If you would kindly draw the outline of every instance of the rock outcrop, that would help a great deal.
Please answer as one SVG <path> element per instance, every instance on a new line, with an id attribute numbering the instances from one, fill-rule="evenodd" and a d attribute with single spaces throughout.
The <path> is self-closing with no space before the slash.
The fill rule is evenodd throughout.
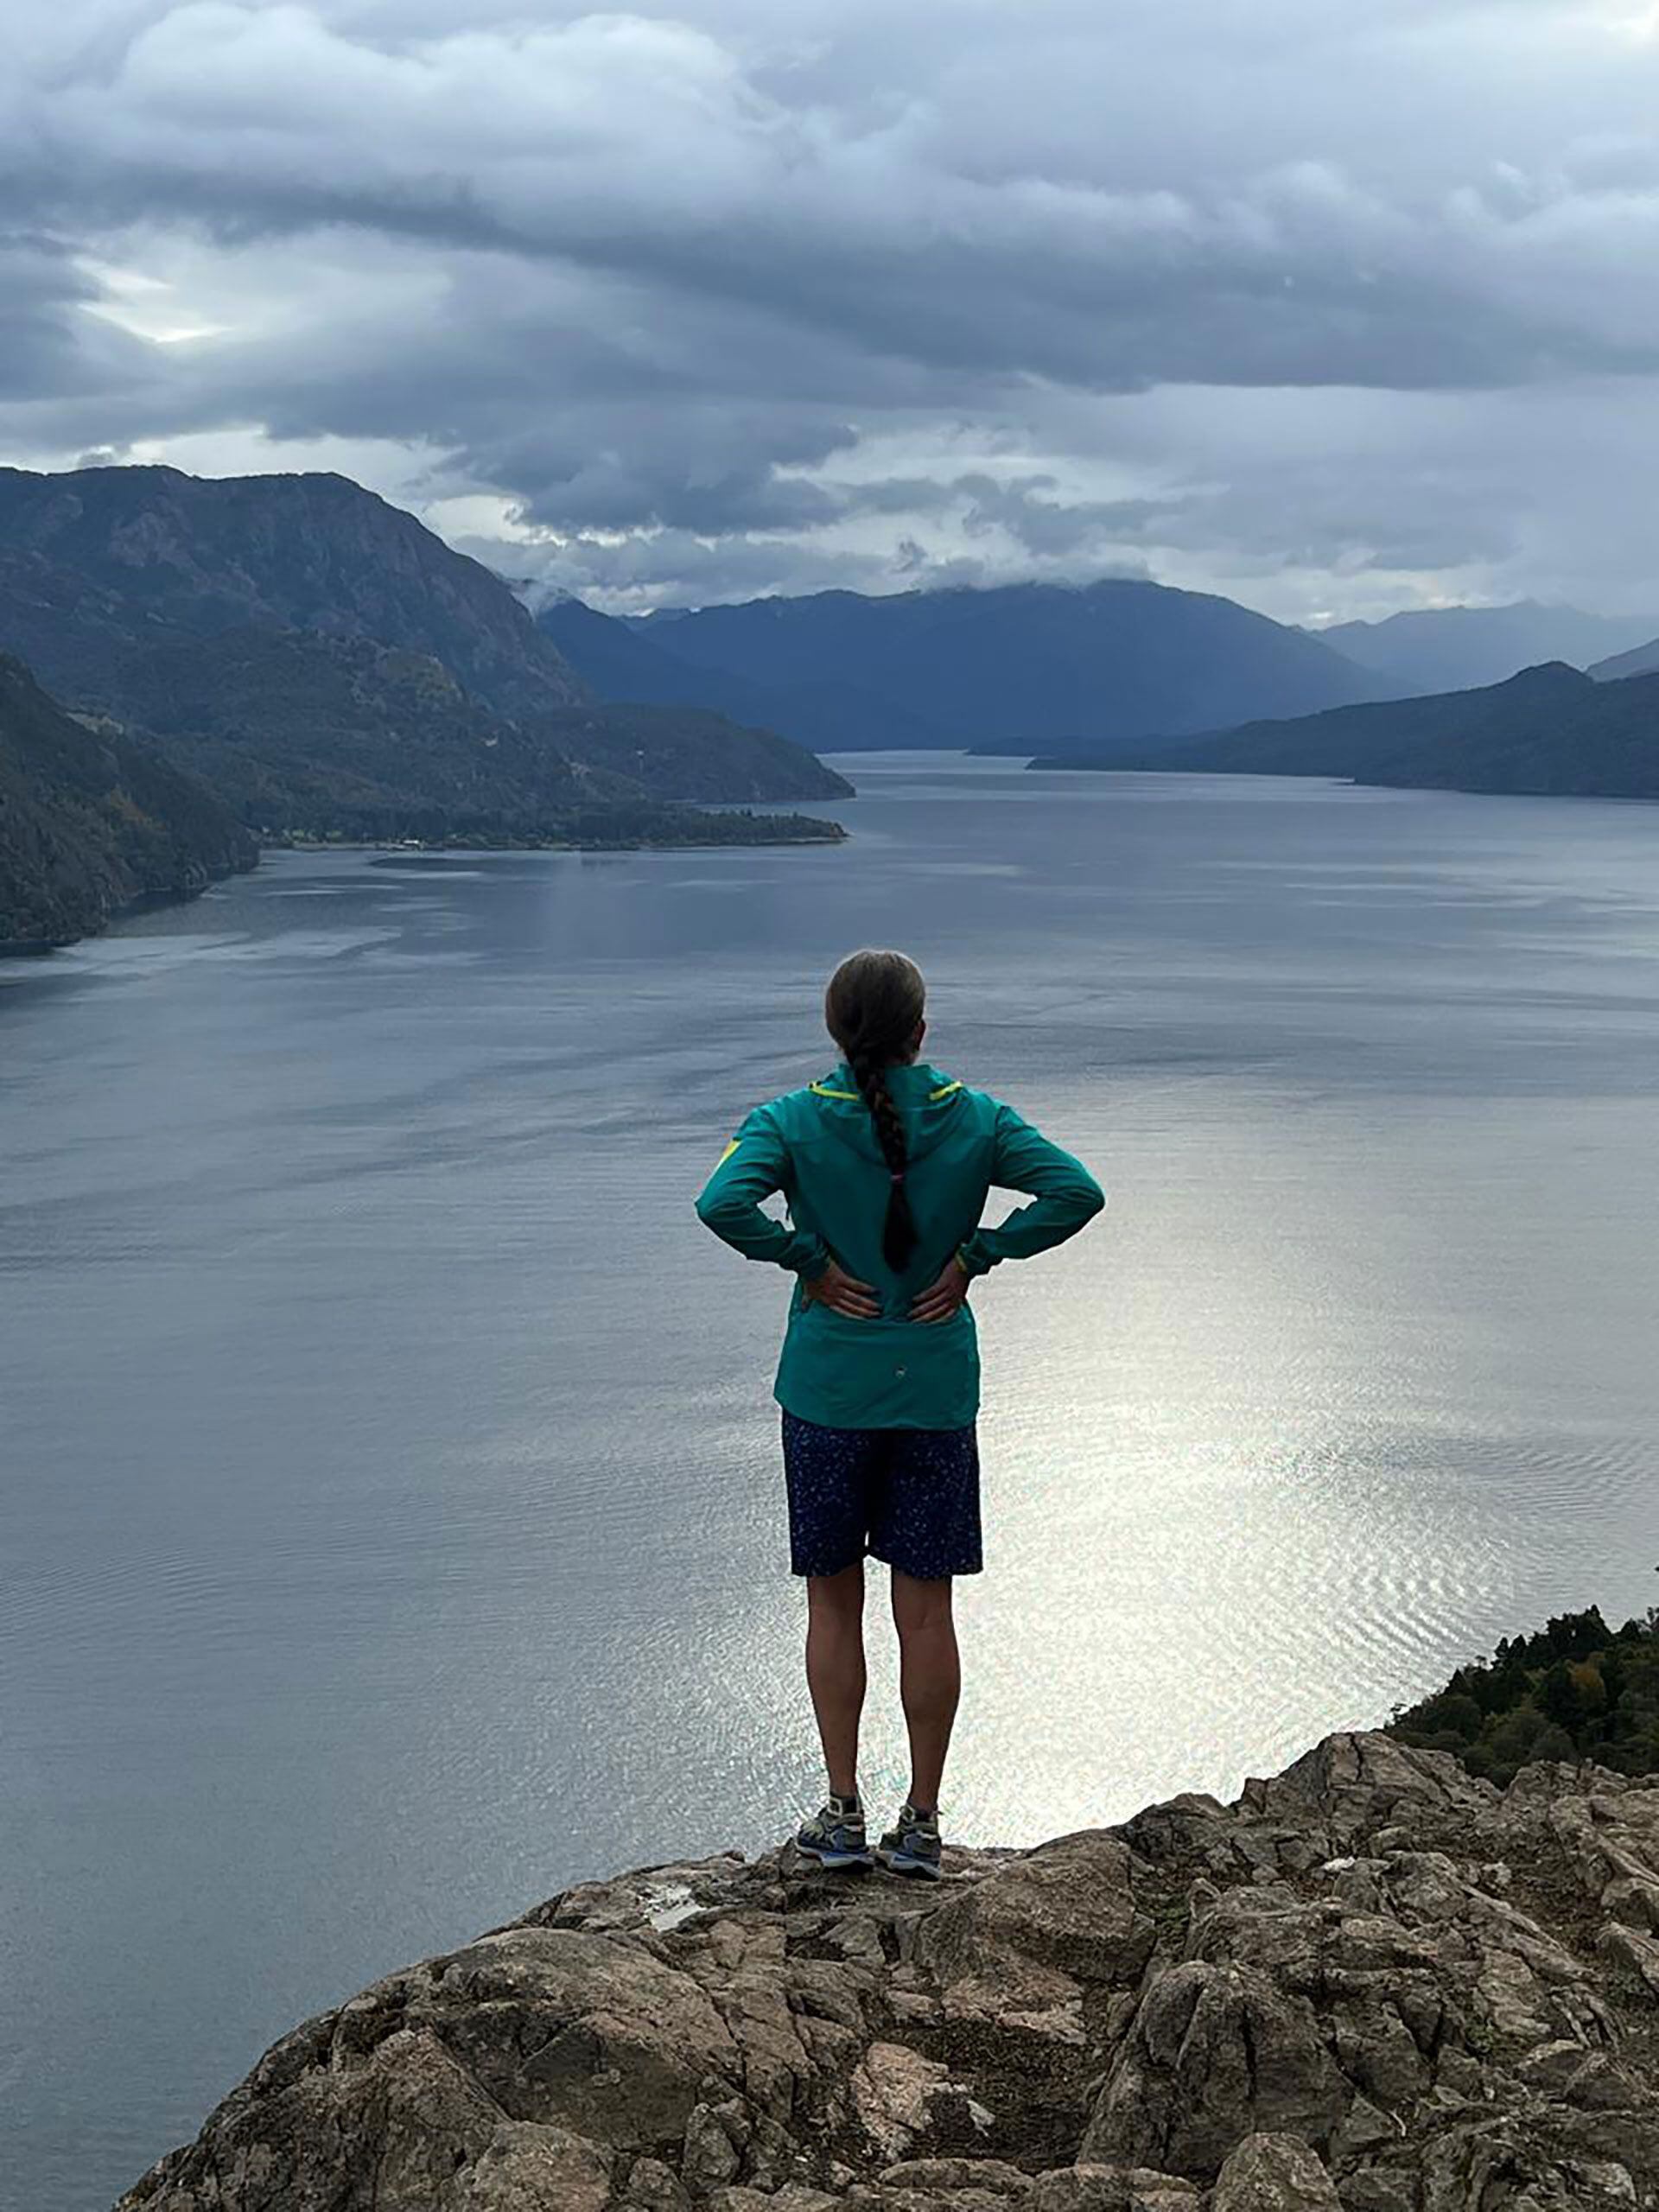
<path id="1" fill-rule="evenodd" d="M 118 2212 L 1606 2212 L 1659 2205 L 1659 1789 L 1587 1765 L 1536 1765 L 1501 1793 L 1442 1753 L 1407 1749 L 1386 1735 L 1339 1733 L 1229 1805 L 1193 1794 L 1026 1853 L 960 1852 L 939 1885 L 804 1872 L 788 1853 L 664 1866 L 573 1889 L 461 1948 L 396 1974 L 280 2041 L 187 2147 L 165 2158 L 122 2200 Z"/>

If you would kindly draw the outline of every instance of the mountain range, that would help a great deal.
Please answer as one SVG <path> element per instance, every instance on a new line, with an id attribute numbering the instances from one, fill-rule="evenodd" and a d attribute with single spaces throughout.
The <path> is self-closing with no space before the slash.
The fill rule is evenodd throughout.
<path id="1" fill-rule="evenodd" d="M 1311 633 L 1403 693 L 1426 695 L 1491 685 L 1529 667 L 1556 660 L 1585 671 L 1653 640 L 1659 624 L 1653 617 L 1606 617 L 1568 607 L 1523 601 L 1493 607 L 1458 607 L 1402 613 L 1380 622 L 1347 621 Z"/>
<path id="2" fill-rule="evenodd" d="M 198 480 L 171 468 L 119 467 L 46 475 L 0 468 L 0 648 L 40 680 L 38 715 L 62 701 L 57 729 L 92 727 L 103 734 L 100 754 L 77 753 L 71 786 L 108 771 L 98 815 L 118 811 L 144 762 L 169 772 L 172 798 L 192 786 L 257 835 L 512 842 L 701 843 L 835 838 L 840 827 L 800 817 L 696 812 L 686 801 L 730 807 L 848 796 L 851 786 L 798 745 L 698 707 L 614 709 L 598 700 L 502 581 L 372 493 L 334 474 Z M 65 812 L 40 746 L 12 748 L 0 831 L 0 902 L 17 925 L 4 935 L 61 937 L 121 905 L 120 874 L 86 810 Z M 60 900 L 52 886 L 61 877 L 109 892 Z"/>
<path id="3" fill-rule="evenodd" d="M 1659 636 L 1641 645 L 1615 655 L 1592 666 L 1587 672 L 1600 681 L 1613 681 L 1633 676 L 1659 672 Z"/>
<path id="4" fill-rule="evenodd" d="M 571 665 L 609 699 L 697 700 L 764 721 L 805 744 L 844 750 L 904 747 L 1032 749 L 1062 741 L 1199 731 L 1251 714 L 1293 715 L 1376 696 L 1391 688 L 1317 639 L 1223 599 L 1132 579 L 1074 587 L 1037 584 L 864 596 L 842 590 L 617 620 L 568 598 L 543 607 L 537 623 Z"/>
<path id="5" fill-rule="evenodd" d="M 966 747 L 978 751 L 1087 749 L 1135 738 L 1173 738 L 1377 700 L 1432 695 L 1491 684 L 1529 666 L 1558 660 L 1604 678 L 1659 668 L 1659 622 L 1650 617 L 1605 617 L 1529 601 L 1492 608 L 1446 607 L 1312 632 L 1283 626 L 1225 600 L 1141 582 L 1109 580 L 1083 587 L 1028 585 L 866 597 L 843 591 L 616 619 L 565 594 L 541 607 L 536 621 L 569 664 L 607 700 L 697 701 L 823 748 Z"/>
<path id="6" fill-rule="evenodd" d="M 1309 634 L 1215 596 L 1128 579 L 862 596 L 845 590 L 616 619 L 563 596 L 531 613 L 506 581 L 348 479 L 327 474 L 200 480 L 168 467 L 130 467 L 43 474 L 0 468 L 0 653 L 10 654 L 0 797 L 0 912 L 7 938 L 71 936 L 127 900 L 243 864 L 257 836 L 613 844 L 838 837 L 840 828 L 798 817 L 693 811 L 839 798 L 851 788 L 808 747 L 964 747 L 1109 766 L 1220 766 L 1491 789 L 1649 794 L 1659 625 L 1536 605 L 1436 610 Z"/>
<path id="7" fill-rule="evenodd" d="M 1523 671 L 1500 683 L 1436 696 L 1363 704 L 1292 720 L 1264 720 L 1193 739 L 1089 747 L 1036 760 L 1036 768 L 1128 768 L 1335 777 L 1365 784 L 1528 794 L 1659 798 L 1659 674 L 1603 682 L 1560 662 Z"/>

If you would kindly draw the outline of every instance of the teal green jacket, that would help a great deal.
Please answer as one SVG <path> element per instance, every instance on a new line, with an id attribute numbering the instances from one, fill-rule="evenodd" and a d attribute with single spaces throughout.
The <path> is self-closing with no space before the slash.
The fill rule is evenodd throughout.
<path id="1" fill-rule="evenodd" d="M 797 1276 L 774 1392 L 785 1410 L 816 1423 L 839 1427 L 966 1427 L 978 1413 L 980 1370 L 976 1325 L 969 1303 L 947 1322 L 921 1324 L 907 1319 L 910 1304 L 958 1251 L 970 1274 L 1052 1248 L 1078 1231 L 1106 1203 L 1101 1187 L 1078 1160 L 1045 1138 L 1010 1106 L 920 1065 L 890 1069 L 889 1090 L 905 1122 L 909 1152 L 906 1185 L 919 1238 L 909 1266 L 896 1274 L 882 1257 L 882 1234 L 891 1185 L 868 1109 L 844 1065 L 823 1079 L 757 1107 L 741 1124 L 696 1204 L 701 1221 L 744 1255 L 781 1266 Z M 877 1291 L 880 1318 L 855 1319 L 806 1300 L 803 1287 L 831 1258 Z M 993 1187 L 1029 1194 L 1033 1200 L 994 1228 L 981 1228 L 980 1217 Z M 763 1212 L 761 1202 L 779 1192 L 788 1201 L 788 1224 Z"/>

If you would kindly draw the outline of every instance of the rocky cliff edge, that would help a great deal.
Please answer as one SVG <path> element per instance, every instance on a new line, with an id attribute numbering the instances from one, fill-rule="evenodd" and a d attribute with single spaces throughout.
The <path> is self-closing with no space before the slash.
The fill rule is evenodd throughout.
<path id="1" fill-rule="evenodd" d="M 1659 2204 L 1659 1789 L 1587 1765 L 1537 1764 L 1501 1793 L 1440 1753 L 1407 1749 L 1382 1733 L 1339 1733 L 1228 1805 L 1193 1794 L 1024 1853 L 962 1852 L 938 1886 L 803 1872 L 785 1853 L 667 1866 L 572 1889 L 474 1942 L 391 1975 L 279 2041 L 205 2126 L 124 2196 L 118 2212 L 1591 2212 Z"/>

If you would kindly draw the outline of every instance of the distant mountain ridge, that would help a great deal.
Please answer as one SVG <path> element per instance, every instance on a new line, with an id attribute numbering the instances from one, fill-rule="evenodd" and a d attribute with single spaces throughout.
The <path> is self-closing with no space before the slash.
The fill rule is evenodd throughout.
<path id="1" fill-rule="evenodd" d="M 1058 741 L 1199 730 L 1262 713 L 1294 714 L 1377 696 L 1390 688 L 1317 639 L 1221 598 L 1135 580 L 1111 579 L 1078 587 L 1033 584 L 867 596 L 842 591 L 666 613 L 620 624 L 569 601 L 546 607 L 537 620 L 578 671 L 609 697 L 631 686 L 658 699 L 677 683 L 734 711 L 738 696 L 765 701 L 768 721 L 803 741 L 853 750 L 893 745 L 1039 748 Z"/>
<path id="2" fill-rule="evenodd" d="M 869 749 L 875 746 L 938 749 L 952 741 L 936 724 L 851 683 L 835 679 L 808 682 L 759 679 L 735 669 L 683 659 L 673 652 L 670 629 L 687 611 L 649 618 L 611 618 L 569 596 L 543 607 L 536 619 L 571 665 L 605 701 L 677 705 L 694 701 L 744 722 L 779 730 L 813 749 Z"/>
<path id="3" fill-rule="evenodd" d="M 1364 704 L 1292 720 L 1261 721 L 1198 738 L 1102 747 L 1047 757 L 1033 764 L 1040 768 L 1128 768 L 1335 777 L 1372 785 L 1519 794 L 1659 798 L 1659 675 L 1601 683 L 1561 662 L 1522 671 L 1499 684 L 1436 696 Z"/>
<path id="4" fill-rule="evenodd" d="M 1604 617 L 1570 607 L 1522 601 L 1493 607 L 1459 607 L 1407 611 L 1376 622 L 1351 621 L 1308 632 L 1351 660 L 1386 678 L 1405 694 L 1427 695 L 1490 685 L 1531 666 L 1558 660 L 1581 670 L 1651 637 L 1658 624 L 1650 617 Z"/>
<path id="5" fill-rule="evenodd" d="M 110 730 L 90 729 L 61 710 L 15 657 L 0 652 L 0 952 L 60 944 L 96 931 L 124 907 L 147 897 L 189 896 L 216 878 L 255 865 L 255 842 L 217 797 L 163 760 Z"/>
<path id="6" fill-rule="evenodd" d="M 1656 637 L 1630 650 L 1595 664 L 1586 671 L 1598 681 L 1614 681 L 1633 676 L 1659 673 L 1659 637 Z"/>

